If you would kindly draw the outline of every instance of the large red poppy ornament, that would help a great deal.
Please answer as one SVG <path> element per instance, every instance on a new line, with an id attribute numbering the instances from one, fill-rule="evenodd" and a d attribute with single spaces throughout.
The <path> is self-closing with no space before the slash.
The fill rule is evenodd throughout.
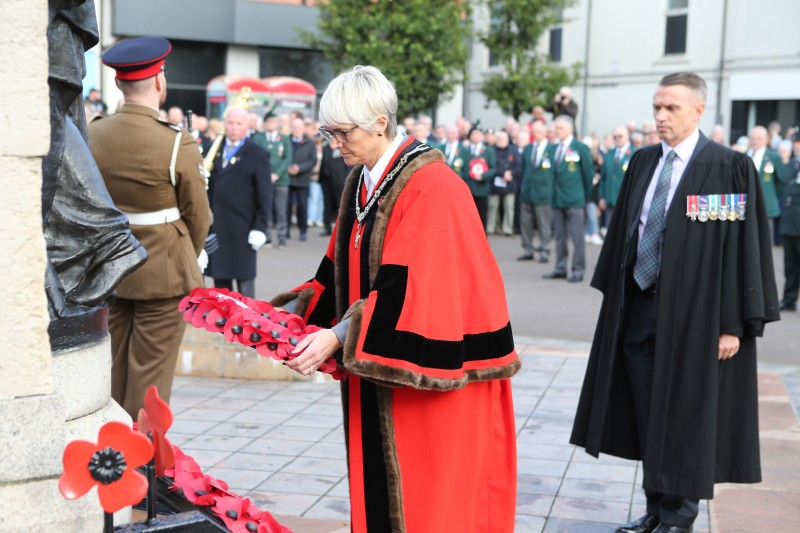
<path id="1" fill-rule="evenodd" d="M 196 288 L 180 302 L 179 310 L 183 312 L 183 319 L 196 327 L 223 334 L 228 342 L 236 342 L 253 348 L 261 355 L 283 361 L 293 358 L 300 354 L 293 354 L 294 347 L 308 334 L 320 330 L 318 326 L 306 324 L 302 317 L 276 308 L 267 302 L 256 300 L 226 289 L 214 288 Z M 333 359 L 329 359 L 319 367 L 319 371 L 330 375 L 338 380 L 345 379 L 345 373 L 340 370 Z"/>
<path id="2" fill-rule="evenodd" d="M 175 456 L 172 444 L 166 437 L 167 430 L 171 427 L 173 420 L 173 414 L 168 404 L 158 396 L 157 388 L 151 385 L 146 392 L 144 400 L 144 407 L 138 412 L 137 427 L 142 434 L 151 436 L 154 447 L 154 453 L 156 472 L 158 476 L 164 475 L 165 470 L 173 467 L 175 463 Z"/>
<path id="3" fill-rule="evenodd" d="M 63 457 L 64 472 L 59 481 L 59 490 L 66 499 L 77 499 L 84 495 L 97 484 L 100 503 L 106 513 L 112 513 L 138 502 L 146 495 L 148 484 L 146 478 L 134 470 L 153 458 L 153 446 L 147 437 L 120 422 L 112 421 L 107 423 L 100 429 L 97 444 L 88 441 L 78 440 L 70 442 L 65 449 Z"/>

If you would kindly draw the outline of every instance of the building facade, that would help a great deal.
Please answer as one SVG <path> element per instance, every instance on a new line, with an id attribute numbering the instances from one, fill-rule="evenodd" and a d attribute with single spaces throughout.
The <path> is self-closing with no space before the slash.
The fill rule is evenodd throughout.
<path id="1" fill-rule="evenodd" d="M 580 0 L 574 6 L 564 10 L 562 23 L 543 36 L 539 52 L 553 54 L 562 65 L 582 64 L 582 78 L 573 88 L 573 96 L 580 106 L 576 124 L 580 131 L 603 133 L 632 119 L 639 123 L 651 119 L 652 90 L 663 75 L 677 71 L 695 71 L 707 80 L 709 91 L 706 111 L 700 127 L 708 133 L 715 123 L 722 124 L 731 142 L 757 124 L 765 125 L 777 119 L 785 129 L 800 121 L 800 38 L 796 30 L 796 21 L 800 19 L 800 2 L 792 0 Z M 481 118 L 481 124 L 501 126 L 503 118 L 500 109 L 486 101 L 480 90 L 482 78 L 492 70 L 487 49 L 477 41 L 473 43 L 469 79 L 463 92 L 463 114 L 469 118 Z M 475 10 L 475 24 L 480 28 L 488 27 L 489 11 L 484 5 Z M 447 109 L 458 109 L 457 102 Z"/>
<path id="2" fill-rule="evenodd" d="M 573 89 L 573 98 L 579 103 L 578 130 L 602 134 L 625 122 L 650 120 L 652 90 L 663 75 L 680 70 L 696 71 L 706 79 L 709 87 L 707 109 L 700 126 L 708 132 L 716 122 L 723 125 L 731 142 L 755 125 L 778 120 L 785 129 L 800 120 L 800 40 L 794 26 L 800 17 L 800 1 L 787 0 L 580 0 L 563 11 L 563 21 L 544 35 L 538 51 L 550 55 L 563 65 L 581 64 L 582 77 Z M 168 60 L 170 88 L 168 104 L 205 113 L 205 85 L 212 77 L 222 74 L 258 77 L 285 75 L 306 79 L 321 93 L 335 73 L 322 54 L 305 43 L 303 32 L 314 33 L 319 15 L 313 0 L 96 0 L 102 35 L 101 51 L 123 38 L 142 35 L 160 35 L 170 39 L 175 49 Z M 437 123 L 451 123 L 461 115 L 487 126 L 502 127 L 502 111 L 486 99 L 480 90 L 483 79 L 496 68 L 490 65 L 490 51 L 476 39 L 472 42 L 467 79 L 437 111 Z M 99 52 L 89 58 L 89 78 L 94 72 L 107 102 L 112 109 L 121 96 L 115 89 L 112 70 L 100 68 Z M 479 0 L 473 4 L 473 21 L 477 30 L 488 29 L 491 13 L 489 2 Z"/>
<path id="3" fill-rule="evenodd" d="M 146 35 L 163 36 L 171 41 L 174 49 L 167 59 L 169 87 L 166 107 L 177 106 L 207 115 L 205 92 L 208 81 L 222 74 L 260 78 L 275 76 L 292 76 L 311 82 L 320 94 L 334 75 L 332 67 L 319 51 L 311 49 L 304 41 L 303 32 L 315 33 L 319 14 L 312 0 L 95 0 L 101 32 L 100 50 L 104 51 L 121 39 Z M 99 54 L 95 54 L 93 65 L 88 65 L 91 78 L 93 68 L 104 99 L 112 110 L 121 99 L 121 94 L 116 89 L 113 70 L 101 67 Z"/>

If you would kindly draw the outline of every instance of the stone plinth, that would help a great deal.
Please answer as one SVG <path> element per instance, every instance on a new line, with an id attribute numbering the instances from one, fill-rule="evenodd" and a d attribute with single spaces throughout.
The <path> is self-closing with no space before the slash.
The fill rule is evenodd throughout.
<path id="1" fill-rule="evenodd" d="M 332 380 L 329 376 L 317 373 L 313 376 L 305 377 L 285 367 L 281 362 L 260 355 L 254 349 L 226 341 L 223 335 L 194 328 L 188 325 L 181 346 L 175 374 L 185 376 L 289 381 L 321 381 Z"/>

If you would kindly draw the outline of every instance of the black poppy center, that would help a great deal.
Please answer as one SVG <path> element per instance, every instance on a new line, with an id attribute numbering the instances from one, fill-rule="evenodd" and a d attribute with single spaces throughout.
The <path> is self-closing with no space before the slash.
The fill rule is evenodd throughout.
<path id="1" fill-rule="evenodd" d="M 105 485 L 118 481 L 122 476 L 127 467 L 123 453 L 110 447 L 95 451 L 91 458 L 88 466 L 91 477 L 95 480 Z"/>
<path id="2" fill-rule="evenodd" d="M 246 529 L 250 532 L 257 532 L 258 530 L 258 525 L 252 521 L 248 521 L 246 524 Z"/>

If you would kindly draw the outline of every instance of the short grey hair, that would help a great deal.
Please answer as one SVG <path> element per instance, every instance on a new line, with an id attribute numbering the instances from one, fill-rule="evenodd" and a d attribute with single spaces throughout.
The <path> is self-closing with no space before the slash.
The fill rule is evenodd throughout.
<path id="1" fill-rule="evenodd" d="M 694 92 L 702 103 L 706 103 L 708 90 L 705 80 L 697 74 L 692 72 L 678 72 L 664 76 L 659 83 L 660 86 L 669 86 L 680 85 L 688 88 Z"/>
<path id="2" fill-rule="evenodd" d="M 566 115 L 559 115 L 554 119 L 554 123 L 559 122 L 563 123 L 569 127 L 571 131 L 574 131 L 574 124 L 573 120 L 570 116 Z"/>
<path id="3" fill-rule="evenodd" d="M 398 104 L 397 96 L 394 87 L 378 68 L 371 66 L 356 66 L 342 73 L 330 82 L 321 99 L 319 107 L 319 121 L 324 126 L 354 124 L 365 130 L 374 132 L 376 123 L 380 116 L 385 116 L 388 123 L 386 133 L 389 139 L 394 139 L 397 129 L 397 120 L 396 116 Z"/>

